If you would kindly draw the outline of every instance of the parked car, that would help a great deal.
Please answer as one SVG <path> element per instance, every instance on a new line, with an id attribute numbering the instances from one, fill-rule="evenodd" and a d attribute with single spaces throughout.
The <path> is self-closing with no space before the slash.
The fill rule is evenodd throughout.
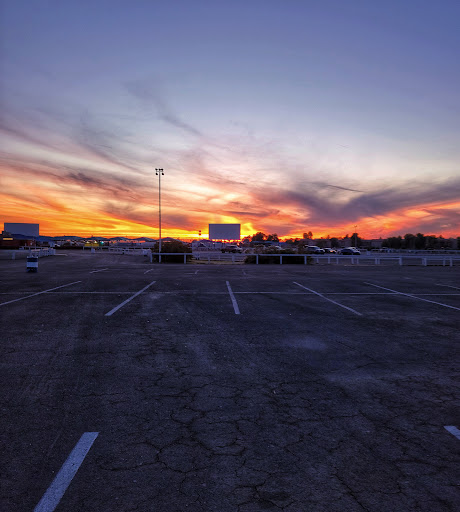
<path id="1" fill-rule="evenodd" d="M 309 254 L 325 254 L 325 250 L 320 248 L 317 246 L 305 246 L 305 252 Z"/>
<path id="2" fill-rule="evenodd" d="M 349 248 L 344 248 L 340 250 L 340 254 L 343 255 L 359 255 L 361 254 L 359 250 L 355 248 L 351 247 L 347 247 Z"/>
<path id="3" fill-rule="evenodd" d="M 221 249 L 222 253 L 228 252 L 229 253 L 242 253 L 243 251 L 244 250 L 240 247 L 236 245 L 227 245 Z"/>
<path id="4" fill-rule="evenodd" d="M 325 253 L 330 254 L 335 254 L 337 251 L 334 249 L 330 248 L 326 248 L 324 249 Z"/>

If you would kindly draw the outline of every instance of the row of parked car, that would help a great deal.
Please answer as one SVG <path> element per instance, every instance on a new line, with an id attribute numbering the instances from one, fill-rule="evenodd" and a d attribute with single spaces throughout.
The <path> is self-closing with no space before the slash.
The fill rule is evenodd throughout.
<path id="1" fill-rule="evenodd" d="M 330 248 L 323 249 L 317 246 L 307 246 L 304 251 L 310 254 L 330 254 L 353 255 L 361 255 L 360 251 L 354 247 L 349 247 L 338 250 Z"/>

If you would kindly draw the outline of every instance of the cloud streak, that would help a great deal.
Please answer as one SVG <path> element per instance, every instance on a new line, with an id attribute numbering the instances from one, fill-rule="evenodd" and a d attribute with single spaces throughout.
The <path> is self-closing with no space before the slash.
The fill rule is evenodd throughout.
<path id="1" fill-rule="evenodd" d="M 165 101 L 158 85 L 154 80 L 149 80 L 145 79 L 143 80 L 131 81 L 126 83 L 125 86 L 128 92 L 139 101 L 143 109 L 156 111 L 158 117 L 166 123 L 190 135 L 197 137 L 204 136 L 199 129 L 184 121 L 172 111 L 171 107 Z"/>

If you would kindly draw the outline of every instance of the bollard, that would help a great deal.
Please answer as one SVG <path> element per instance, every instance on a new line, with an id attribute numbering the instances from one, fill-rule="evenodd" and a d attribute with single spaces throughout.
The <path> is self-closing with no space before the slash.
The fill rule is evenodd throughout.
<path id="1" fill-rule="evenodd" d="M 38 257 L 36 256 L 28 256 L 27 259 L 27 268 L 26 266 L 27 272 L 37 272 L 38 270 Z"/>

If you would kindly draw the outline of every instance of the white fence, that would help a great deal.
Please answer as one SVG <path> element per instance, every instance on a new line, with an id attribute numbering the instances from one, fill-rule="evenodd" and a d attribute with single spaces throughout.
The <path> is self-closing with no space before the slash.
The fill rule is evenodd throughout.
<path id="1" fill-rule="evenodd" d="M 163 256 L 179 256 L 183 257 L 183 264 L 191 260 L 209 263 L 244 263 L 246 257 L 251 258 L 251 263 L 262 264 L 266 262 L 268 257 L 272 262 L 282 264 L 289 264 L 289 258 L 296 258 L 304 264 L 333 265 L 391 265 L 408 266 L 412 265 L 423 266 L 460 266 L 460 254 L 394 254 L 372 254 L 355 256 L 341 255 L 318 255 L 296 254 L 258 254 L 222 253 L 218 251 L 183 253 L 153 253 L 150 249 L 134 248 L 109 248 L 108 251 L 91 250 L 91 253 L 100 254 L 122 254 L 134 256 L 143 256 L 151 262 L 155 256 L 160 262 Z M 46 257 L 56 254 L 56 250 L 51 248 L 36 248 L 38 249 L 14 250 L 0 250 L 0 258 L 13 260 L 30 256 Z"/>
<path id="2" fill-rule="evenodd" d="M 318 264 L 339 264 L 342 262 L 357 265 L 362 264 L 381 265 L 390 264 L 403 266 L 406 265 L 423 265 L 421 266 L 436 265 L 449 266 L 460 265 L 460 255 L 455 256 L 449 255 L 420 255 L 389 255 L 369 256 L 365 255 L 355 256 L 346 256 L 342 255 L 334 256 L 312 256 L 314 262 Z"/>
<path id="3" fill-rule="evenodd" d="M 390 265 L 409 266 L 413 265 L 422 266 L 453 266 L 460 265 L 460 255 L 426 255 L 421 254 L 415 255 L 392 255 L 388 254 L 351 256 L 345 255 L 317 255 L 295 254 L 225 254 L 218 252 L 202 254 L 193 252 L 193 259 L 196 261 L 204 261 L 208 263 L 215 262 L 220 262 L 243 263 L 248 256 L 256 264 L 263 264 L 269 257 L 272 262 L 278 260 L 279 264 L 289 264 L 289 258 L 300 258 L 303 264 L 338 265 L 344 264 L 359 265 Z M 145 251 L 149 256 L 149 253 L 155 256 L 172 255 L 178 256 L 183 255 L 186 264 L 186 255 L 190 256 L 190 253 L 152 253 L 149 251 Z"/>
<path id="4" fill-rule="evenodd" d="M 51 256 L 56 254 L 56 250 L 52 248 L 29 248 L 31 249 L 19 250 L 0 250 L 0 259 L 9 259 L 13 260 L 20 259 L 24 259 L 29 256 L 33 256 L 41 258 L 42 257 Z"/>

